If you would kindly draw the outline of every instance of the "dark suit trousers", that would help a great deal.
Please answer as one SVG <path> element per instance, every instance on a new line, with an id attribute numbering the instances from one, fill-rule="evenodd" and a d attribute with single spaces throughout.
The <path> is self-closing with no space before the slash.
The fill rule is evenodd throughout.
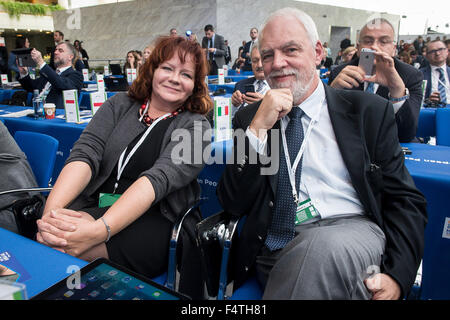
<path id="1" fill-rule="evenodd" d="M 210 70 L 209 75 L 217 75 L 218 73 L 218 68 L 217 64 L 215 60 L 209 60 L 209 62 Z"/>

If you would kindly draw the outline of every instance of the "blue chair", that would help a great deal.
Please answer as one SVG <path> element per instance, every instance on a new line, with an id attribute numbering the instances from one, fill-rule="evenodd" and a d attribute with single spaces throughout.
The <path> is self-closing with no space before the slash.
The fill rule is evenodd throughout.
<path id="1" fill-rule="evenodd" d="M 440 108 L 436 109 L 436 144 L 439 145 L 450 146 L 450 108 Z"/>
<path id="2" fill-rule="evenodd" d="M 227 150 L 231 150 L 232 145 L 232 141 L 213 142 L 211 156 L 219 161 L 222 156 L 222 164 L 218 163 L 207 164 L 199 175 L 198 180 L 201 186 L 201 196 L 203 200 L 200 206 L 203 220 L 197 226 L 197 236 L 201 244 L 204 230 L 213 238 L 214 243 L 210 244 L 210 251 L 204 249 L 202 260 L 204 270 L 204 274 L 208 274 L 213 281 L 205 280 L 205 291 L 208 295 L 204 298 L 222 300 L 226 299 L 235 300 L 260 300 L 263 293 L 255 276 L 251 276 L 242 286 L 233 291 L 233 282 L 228 283 L 228 271 L 232 240 L 235 233 L 238 234 L 245 218 L 239 220 L 230 218 L 223 210 L 216 196 L 216 188 L 226 164 L 227 154 Z M 215 155 L 222 150 L 221 154 Z"/>
<path id="3" fill-rule="evenodd" d="M 39 187 L 46 188 L 44 187 L 49 187 L 55 163 L 57 150 L 58 150 L 59 142 L 58 140 L 48 135 L 40 133 L 25 131 L 16 131 L 14 138 L 18 145 L 25 154 L 36 178 Z"/>

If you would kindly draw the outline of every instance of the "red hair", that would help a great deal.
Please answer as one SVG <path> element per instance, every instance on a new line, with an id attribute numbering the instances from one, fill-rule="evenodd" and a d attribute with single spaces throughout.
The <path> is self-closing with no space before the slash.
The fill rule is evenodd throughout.
<path id="1" fill-rule="evenodd" d="M 157 39 L 155 47 L 152 51 L 150 56 L 141 68 L 137 78 L 133 83 L 128 92 L 128 95 L 139 102 L 142 103 L 150 99 L 152 92 L 152 83 L 155 70 L 164 62 L 172 58 L 176 52 L 183 64 L 188 56 L 191 58 L 195 66 L 195 72 L 193 94 L 185 101 L 184 108 L 187 110 L 195 113 L 204 114 L 208 113 L 212 109 L 213 104 L 209 96 L 207 84 L 205 82 L 205 77 L 208 75 L 209 69 L 204 52 L 198 43 L 186 39 L 182 37 L 164 36 Z"/>

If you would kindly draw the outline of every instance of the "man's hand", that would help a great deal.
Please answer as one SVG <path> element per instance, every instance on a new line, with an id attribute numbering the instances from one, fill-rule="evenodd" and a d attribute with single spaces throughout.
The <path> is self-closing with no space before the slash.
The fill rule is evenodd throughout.
<path id="1" fill-rule="evenodd" d="M 247 104 L 251 104 L 259 101 L 263 99 L 264 95 L 261 94 L 256 92 L 247 92 L 247 93 L 243 95 L 243 99 Z"/>
<path id="2" fill-rule="evenodd" d="M 369 82 L 374 82 L 379 84 L 388 88 L 390 93 L 390 96 L 394 98 L 399 98 L 405 96 L 405 86 L 395 67 L 394 61 L 392 57 L 388 54 L 384 52 L 375 52 L 376 70 L 375 76 L 365 80 Z"/>
<path id="3" fill-rule="evenodd" d="M 368 278 L 364 280 L 364 282 L 367 288 L 372 294 L 372 300 L 398 300 L 400 297 L 401 291 L 400 287 L 396 281 L 388 275 L 383 273 L 379 273 L 375 275 Z"/>
<path id="4" fill-rule="evenodd" d="M 35 61 L 38 66 L 42 65 L 44 62 L 41 52 L 33 48 L 33 50 L 31 52 L 31 56 L 34 61 Z"/>
<path id="5" fill-rule="evenodd" d="M 351 89 L 354 87 L 359 87 L 363 82 L 365 78 L 365 72 L 361 67 L 348 65 L 340 72 L 330 85 L 332 87 L 338 89 Z"/>
<path id="6" fill-rule="evenodd" d="M 436 103 L 440 102 L 440 93 L 438 92 L 432 92 L 429 97 L 429 100 L 433 102 L 438 102 Z"/>
<path id="7" fill-rule="evenodd" d="M 271 129 L 275 123 L 277 121 L 285 116 L 290 111 L 293 106 L 293 97 L 289 88 L 283 88 L 281 89 L 273 89 L 268 91 L 265 95 L 249 127 L 252 132 L 261 140 L 264 140 L 267 130 Z"/>
<path id="8" fill-rule="evenodd" d="M 232 103 L 235 107 L 239 107 L 244 102 L 242 93 L 238 90 L 234 91 L 231 98 L 232 102 Z"/>

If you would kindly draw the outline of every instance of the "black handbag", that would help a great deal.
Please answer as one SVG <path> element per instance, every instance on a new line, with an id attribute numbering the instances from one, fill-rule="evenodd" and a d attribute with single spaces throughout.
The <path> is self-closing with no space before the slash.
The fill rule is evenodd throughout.
<path id="1" fill-rule="evenodd" d="M 12 211 L 15 217 L 19 233 L 21 235 L 34 240 L 36 239 L 37 227 L 36 221 L 41 218 L 44 202 L 44 197 L 39 194 L 24 199 L 16 200 L 11 206 Z"/>
<path id="2" fill-rule="evenodd" d="M 52 188 L 31 188 L 27 189 L 19 189 L 0 192 L 0 195 L 3 195 L 17 193 L 22 193 L 25 197 L 14 200 L 12 203 L 0 208 L 0 213 L 3 209 L 13 213 L 18 231 L 19 234 L 30 239 L 35 240 L 37 231 L 37 225 L 36 221 L 41 218 L 45 202 L 45 197 L 39 193 L 31 195 L 27 192 L 35 192 L 50 191 Z"/>

